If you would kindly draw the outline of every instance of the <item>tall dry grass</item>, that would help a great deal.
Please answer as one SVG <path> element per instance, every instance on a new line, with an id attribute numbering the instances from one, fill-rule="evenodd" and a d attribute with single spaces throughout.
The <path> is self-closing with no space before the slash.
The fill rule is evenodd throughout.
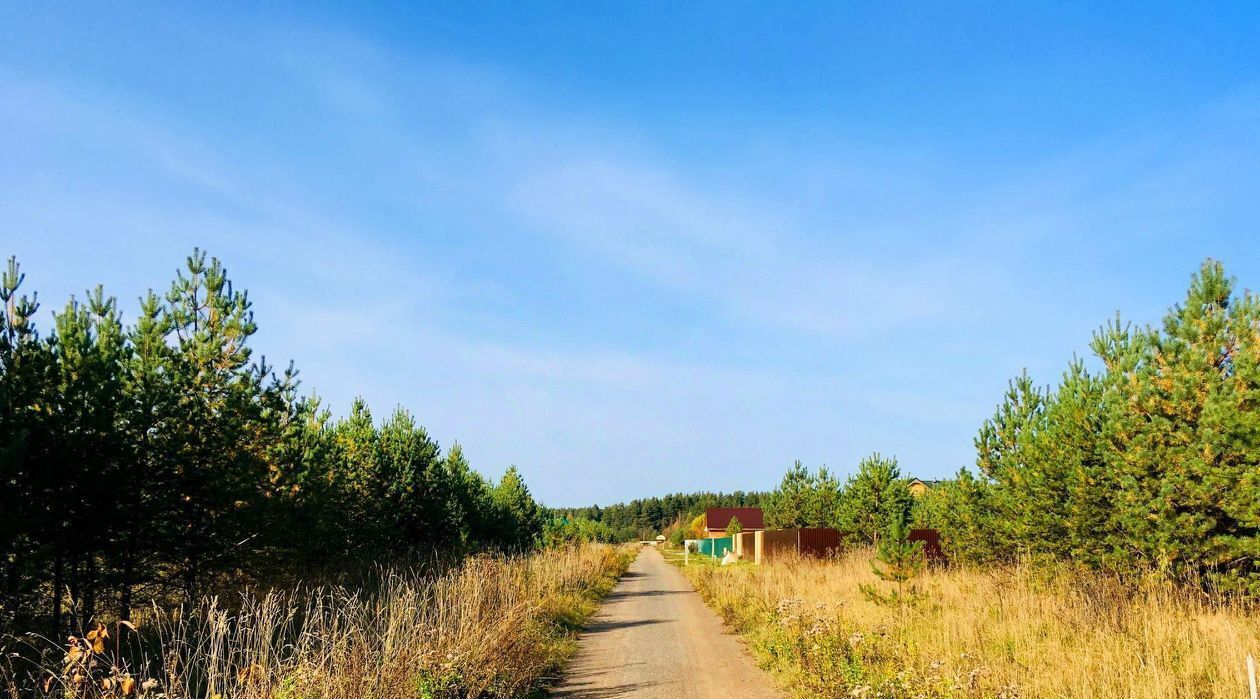
<path id="1" fill-rule="evenodd" d="M 686 571 L 706 601 L 747 638 L 756 655 L 789 687 L 803 697 L 959 697 L 1139 699 L 1179 697 L 1237 699 L 1249 696 L 1244 662 L 1247 653 L 1260 654 L 1260 611 L 1241 601 L 1219 599 L 1162 582 L 1122 580 L 1094 573 L 1023 567 L 995 570 L 942 569 L 925 572 L 918 583 L 919 601 L 909 606 L 883 605 L 864 596 L 858 585 L 878 583 L 870 569 L 871 551 L 854 551 L 832 561 L 797 559 L 760 566 L 688 566 Z"/>
<path id="2" fill-rule="evenodd" d="M 573 649 L 573 634 L 625 570 L 633 554 L 611 546 L 590 545 L 513 558 L 477 556 L 439 574 L 388 573 L 372 591 L 330 587 L 301 593 L 272 592 L 244 598 L 232 612 L 213 599 L 189 613 L 154 614 L 134 630 L 123 624 L 103 625 L 59 648 L 25 638 L 22 644 L 41 651 L 35 656 L 11 657 L 0 668 L 0 686 L 9 696 L 201 698 L 246 699 L 523 697 L 543 686 Z"/>

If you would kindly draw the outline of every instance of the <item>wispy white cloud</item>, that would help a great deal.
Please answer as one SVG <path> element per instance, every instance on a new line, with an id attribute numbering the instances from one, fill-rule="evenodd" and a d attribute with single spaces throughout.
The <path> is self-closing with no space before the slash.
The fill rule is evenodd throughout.
<path id="1" fill-rule="evenodd" d="M 986 176 L 964 159 L 791 142 L 773 122 L 747 125 L 750 148 L 694 161 L 668 150 L 615 114 L 573 110 L 523 76 L 443 57 L 417 62 L 355 37 L 284 32 L 266 59 L 293 78 L 303 109 L 284 111 L 275 144 L 250 131 L 254 148 L 139 100 L 0 72 L 0 148 L 10 159 L 0 170 L 0 232 L 50 301 L 99 280 L 126 298 L 165 278 L 194 244 L 222 256 L 255 300 L 262 328 L 257 345 L 272 359 L 295 357 L 307 381 L 340 410 L 358 393 L 383 412 L 397 402 L 411 407 L 443 442 L 457 437 L 487 472 L 516 461 L 549 503 L 604 501 L 681 489 L 770 487 L 793 457 L 847 471 L 861 454 L 876 449 L 899 454 L 910 471 L 939 476 L 970 460 L 970 439 L 1009 375 L 1030 364 L 1048 381 L 1093 325 L 1118 305 L 1149 314 L 1154 282 L 1122 266 L 1126 247 L 1255 218 L 1260 147 L 1254 128 L 1259 100 L 1242 93 L 1187 116 L 1149 124 Z M 612 300 L 596 312 L 612 327 L 640 308 L 651 321 L 622 332 L 592 332 L 558 296 Z M 1163 256 L 1188 269 L 1198 261 L 1155 245 L 1132 266 Z M 1213 253 L 1244 255 L 1256 249 L 1222 235 Z M 329 138 L 328 163 L 308 155 Z M 303 142 L 286 128 L 318 135 Z"/>
<path id="2" fill-rule="evenodd" d="M 932 320 L 953 301 L 957 260 L 909 255 L 891 262 L 845 252 L 847 231 L 836 231 L 831 246 L 802 245 L 789 224 L 775 218 L 776 202 L 701 189 L 670 170 L 609 160 L 566 159 L 562 154 L 558 163 L 523 172 L 510 194 L 514 207 L 538 229 L 562 236 L 660 284 L 716 301 L 733 323 L 751 323 L 833 337 L 853 339 Z"/>

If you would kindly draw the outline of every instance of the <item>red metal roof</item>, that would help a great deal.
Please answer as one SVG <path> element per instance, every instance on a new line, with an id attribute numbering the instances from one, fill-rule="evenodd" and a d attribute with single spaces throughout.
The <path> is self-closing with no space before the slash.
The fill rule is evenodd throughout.
<path id="1" fill-rule="evenodd" d="M 761 508 L 751 507 L 737 507 L 733 508 L 708 508 L 705 512 L 706 531 L 725 531 L 733 516 L 738 519 L 743 531 L 765 529 L 763 513 Z"/>

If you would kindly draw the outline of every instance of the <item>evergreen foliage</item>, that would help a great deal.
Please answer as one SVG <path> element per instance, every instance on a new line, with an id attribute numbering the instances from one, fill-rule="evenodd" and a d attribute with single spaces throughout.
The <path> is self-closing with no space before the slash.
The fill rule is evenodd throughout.
<path id="1" fill-rule="evenodd" d="M 823 466 L 815 473 L 810 473 L 798 459 L 785 475 L 778 489 L 769 495 L 765 512 L 767 526 L 773 529 L 785 529 L 815 527 L 837 527 L 842 491 L 841 483 Z"/>
<path id="2" fill-rule="evenodd" d="M 668 540 L 673 546 L 682 547 L 688 537 L 688 531 L 681 527 L 677 527 L 668 536 Z"/>
<path id="3" fill-rule="evenodd" d="M 560 517 L 555 517 L 544 527 L 543 538 L 544 544 L 549 547 L 572 545 L 583 543 L 611 543 L 613 539 L 613 531 L 603 523 L 583 518 L 571 519 Z"/>
<path id="4" fill-rule="evenodd" d="M 543 531 L 546 519 L 544 509 L 537 505 L 515 465 L 509 467 L 493 491 L 492 496 L 493 510 L 498 522 L 496 529 L 500 534 L 500 540 L 503 545 L 512 550 L 523 550 L 533 547 L 538 541 Z"/>
<path id="5" fill-rule="evenodd" d="M 764 514 L 767 526 L 772 529 L 784 529 L 808 526 L 810 503 L 815 485 L 811 474 L 798 459 L 784 476 L 778 488 L 770 494 Z"/>
<path id="6" fill-rule="evenodd" d="M 574 508 L 556 508 L 549 510 L 553 516 L 588 519 L 606 524 L 613 532 L 613 541 L 649 540 L 661 533 L 679 528 L 686 530 L 686 538 L 704 538 L 703 522 L 699 522 L 699 531 L 695 531 L 699 517 L 708 507 L 761 507 L 766 499 L 765 493 L 737 491 L 733 493 L 712 493 L 706 492 L 690 494 L 678 493 L 611 505 Z"/>
<path id="7" fill-rule="evenodd" d="M 907 479 L 903 478 L 895 458 L 885 458 L 876 453 L 859 461 L 858 471 L 848 479 L 840 498 L 837 518 L 838 528 L 850 538 L 863 543 L 874 544 L 880 539 L 881 534 L 895 523 L 904 523 L 909 517 L 912 499 Z"/>
<path id="8" fill-rule="evenodd" d="M 379 424 L 362 400 L 355 401 L 346 417 L 335 421 L 317 398 L 299 396 L 296 369 L 276 370 L 254 354 L 249 342 L 256 330 L 248 295 L 234 288 L 221 262 L 195 250 L 165 294 L 146 293 L 133 324 L 124 325 L 116 302 L 99 287 L 54 313 L 51 331 L 42 338 L 36 328 L 37 298 L 23 294 L 24 276 L 12 258 L 0 280 L 0 628 L 30 629 L 45 623 L 54 639 L 105 614 L 125 619 L 141 604 L 191 599 L 247 582 L 275 582 L 362 569 L 365 562 L 410 555 L 452 554 L 484 547 L 519 549 L 536 545 L 542 534 L 542 514 L 515 468 L 495 488 L 471 469 L 457 443 L 445 453 L 402 407 Z"/>
<path id="9" fill-rule="evenodd" d="M 939 507 L 947 552 L 956 557 L 978 561 L 1041 555 L 1114 570 L 1156 569 L 1172 577 L 1197 576 L 1220 588 L 1260 593 L 1260 302 L 1251 292 L 1239 293 L 1219 262 L 1208 259 L 1193 277 L 1184 300 L 1170 309 L 1159 328 L 1136 328 L 1116 318 L 1095 333 L 1091 346 L 1100 368 L 1092 373 L 1083 361 L 1074 358 L 1054 389 L 1038 389 L 1025 374 L 1014 381 L 993 417 L 984 423 L 976 440 L 978 474 L 964 473 L 939 496 L 949 505 Z"/>
<path id="10" fill-rule="evenodd" d="M 895 589 L 887 593 L 880 592 L 876 587 L 869 585 L 860 585 L 860 589 L 868 599 L 885 604 L 909 604 L 917 601 L 917 595 L 912 582 L 922 570 L 925 560 L 922 542 L 909 542 L 904 519 L 894 518 L 878 544 L 876 560 L 872 562 L 872 571 L 876 577 L 885 582 L 894 585 Z"/>
<path id="11" fill-rule="evenodd" d="M 860 461 L 856 472 L 842 484 L 825 466 L 812 473 L 798 460 L 784 476 L 779 487 L 767 497 L 766 518 L 768 526 L 773 529 L 815 528 L 836 528 L 849 542 L 874 544 L 893 521 L 903 522 L 909 517 L 915 504 L 910 492 L 907 479 L 903 477 L 895 459 L 888 459 L 875 454 Z"/>
<path id="12" fill-rule="evenodd" d="M 939 530 L 945 546 L 951 555 L 975 563 L 988 563 L 1006 558 L 1007 551 L 996 537 L 998 510 L 994 505 L 993 486 L 987 479 L 977 477 L 967 469 L 961 469 L 952 481 L 947 481 L 918 499 L 912 510 L 916 525 Z"/>

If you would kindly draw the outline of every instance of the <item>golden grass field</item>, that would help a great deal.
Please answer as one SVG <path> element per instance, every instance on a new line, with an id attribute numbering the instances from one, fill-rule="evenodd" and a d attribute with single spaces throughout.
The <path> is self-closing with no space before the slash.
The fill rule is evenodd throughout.
<path id="1" fill-rule="evenodd" d="M 338 587 L 301 594 L 272 593 L 249 597 L 231 613 L 211 600 L 192 615 L 155 615 L 134 631 L 122 625 L 107 625 L 61 648 L 48 644 L 41 659 L 13 660 L 0 669 L 0 695 L 29 696 L 31 692 L 58 697 L 217 697 L 237 699 L 364 699 L 527 696 L 544 686 L 575 648 L 574 634 L 623 573 L 634 555 L 629 548 L 592 545 L 541 552 L 524 558 L 474 557 L 434 578 L 394 573 L 372 594 Z"/>
<path id="2" fill-rule="evenodd" d="M 1125 582 L 1095 573 L 1048 572 L 1043 568 L 1016 567 L 984 570 L 944 569 L 925 571 L 918 581 L 919 600 L 912 605 L 892 606 L 869 601 L 858 585 L 880 583 L 871 572 L 871 551 L 854 551 L 830 561 L 799 559 L 758 566 L 746 564 L 724 567 L 691 564 L 684 569 L 706 601 L 747 640 L 758 660 L 800 697 L 966 697 L 1110 699 L 1197 698 L 1243 699 L 1248 696 L 1245 655 L 1260 655 L 1260 610 L 1157 581 Z"/>

